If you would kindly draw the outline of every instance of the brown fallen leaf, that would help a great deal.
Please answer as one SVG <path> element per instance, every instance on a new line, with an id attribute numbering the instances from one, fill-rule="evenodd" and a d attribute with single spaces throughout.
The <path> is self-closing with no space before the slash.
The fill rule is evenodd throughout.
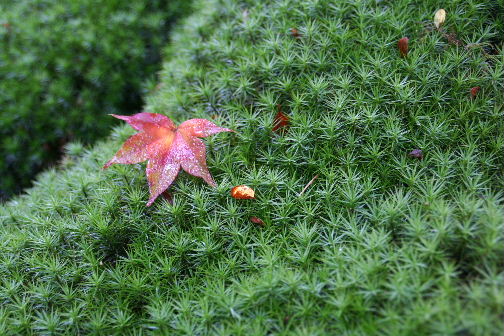
<path id="1" fill-rule="evenodd" d="M 251 188 L 245 185 L 240 185 L 233 187 L 231 191 L 231 196 L 236 199 L 254 199 L 255 197 L 255 191 Z"/>

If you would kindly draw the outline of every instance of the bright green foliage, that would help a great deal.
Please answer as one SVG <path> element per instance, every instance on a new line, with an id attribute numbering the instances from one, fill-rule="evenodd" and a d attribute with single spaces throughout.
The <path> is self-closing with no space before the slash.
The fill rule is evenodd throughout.
<path id="1" fill-rule="evenodd" d="M 504 307 L 503 174 L 504 141 L 503 104 L 502 3 L 476 0 L 446 2 L 446 28 L 469 48 L 449 44 L 439 31 L 432 31 L 432 19 L 438 5 L 437 1 L 328 1 L 249 1 L 208 2 L 198 16 L 193 16 L 176 35 L 161 79 L 162 89 L 148 97 L 147 111 L 167 114 L 178 122 L 190 118 L 214 116 L 217 125 L 238 130 L 237 134 L 208 138 L 208 165 L 219 187 L 214 189 L 183 173 L 173 186 L 174 205 L 160 199 L 147 209 L 148 190 L 143 166 L 118 166 L 105 171 L 99 170 L 133 131 L 127 127 L 117 127 L 111 139 L 87 151 L 77 144 L 68 146 L 64 169 L 48 171 L 36 181 L 36 186 L 0 209 L 2 221 L 0 260 L 0 326 L 2 334 L 52 334 L 138 335 L 142 334 L 197 335 L 502 335 Z M 291 120 L 291 127 L 285 135 L 270 132 L 278 102 Z M 228 191 L 238 183 L 255 187 L 257 200 L 233 200 Z M 410 37 L 409 58 L 400 58 L 396 43 L 402 36 Z M 415 147 L 424 150 L 423 161 L 407 156 Z M 315 174 L 320 176 L 302 196 L 297 195 Z M 250 215 L 264 219 L 264 228 L 249 222 Z M 476 85 L 483 89 L 471 100 L 469 90 Z M 298 40 L 288 32 L 295 26 L 302 35 Z"/>
<path id="2" fill-rule="evenodd" d="M 103 117 L 108 113 L 129 113 L 138 112 L 142 104 L 142 84 L 160 68 L 160 49 L 165 43 L 168 29 L 174 19 L 188 9 L 190 0 L 105 0 L 2 0 L 0 6 L 0 158 L 0 198 L 25 188 L 39 170 L 60 157 L 63 145 L 70 140 L 79 140 L 87 143 L 107 134 L 113 119 Z"/>

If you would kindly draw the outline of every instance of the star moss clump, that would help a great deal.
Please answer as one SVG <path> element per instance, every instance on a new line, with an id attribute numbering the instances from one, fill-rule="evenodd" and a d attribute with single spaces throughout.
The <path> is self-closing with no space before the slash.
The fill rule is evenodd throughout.
<path id="1" fill-rule="evenodd" d="M 114 166 L 104 172 L 100 169 L 132 132 L 128 127 L 116 127 L 110 139 L 89 149 L 74 144 L 68 146 L 63 167 L 45 172 L 25 194 L 1 206 L 0 293 L 0 334 L 79 334 L 262 335 L 501 335 L 504 329 L 503 156 L 504 152 L 503 85 L 503 3 L 479 0 L 445 2 L 446 20 L 438 32 L 432 21 L 439 4 L 435 1 L 287 1 L 200 1 L 199 11 L 184 23 L 168 50 L 158 92 L 147 97 L 146 111 L 166 114 L 178 123 L 189 118 L 204 118 L 237 131 L 233 136 L 216 135 L 207 140 L 207 164 L 218 186 L 214 188 L 187 174 L 179 176 L 171 188 L 173 203 L 160 199 L 147 208 L 148 189 L 143 166 Z M 256 191 L 255 200 L 234 200 L 228 193 L 235 185 L 248 185 Z M 284 132 L 271 132 L 279 103 L 290 125 Z M 396 42 L 403 37 L 409 37 L 408 57 L 401 57 Z M 262 226 L 249 221 L 250 217 L 262 219 Z M 474 99 L 470 88 L 481 87 Z M 301 191 L 318 174 L 318 178 L 300 195 Z"/>

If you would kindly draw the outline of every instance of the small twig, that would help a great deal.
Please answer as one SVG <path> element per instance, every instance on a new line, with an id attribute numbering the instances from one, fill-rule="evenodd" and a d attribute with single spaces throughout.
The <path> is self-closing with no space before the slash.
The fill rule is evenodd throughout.
<path id="1" fill-rule="evenodd" d="M 319 176 L 318 174 L 316 175 L 310 180 L 299 194 L 298 197 L 299 195 L 299 197 L 303 195 L 305 191 L 309 188 L 318 177 Z"/>

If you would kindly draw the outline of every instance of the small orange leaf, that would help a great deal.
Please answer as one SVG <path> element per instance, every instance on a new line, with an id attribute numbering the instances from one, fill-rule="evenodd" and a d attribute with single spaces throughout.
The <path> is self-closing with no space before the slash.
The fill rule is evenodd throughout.
<path id="1" fill-rule="evenodd" d="M 251 188 L 245 185 L 240 185 L 233 187 L 231 191 L 231 196 L 236 199 L 254 199 L 255 197 L 255 191 Z"/>
<path id="2" fill-rule="evenodd" d="M 470 93 L 472 98 L 475 99 L 477 95 L 480 90 L 480 88 L 481 87 L 478 86 L 474 87 L 470 89 Z"/>
<path id="3" fill-rule="evenodd" d="M 264 221 L 261 219 L 257 217 L 253 216 L 251 218 L 250 216 L 250 221 L 255 224 L 262 226 L 264 226 Z"/>
<path id="4" fill-rule="evenodd" d="M 409 38 L 407 37 L 402 37 L 398 42 L 398 48 L 400 52 L 402 57 L 407 57 L 408 53 L 408 46 Z"/>
<path id="5" fill-rule="evenodd" d="M 444 9 L 440 9 L 436 11 L 434 18 L 434 25 L 438 30 L 445 21 L 446 16 L 446 12 Z"/>
<path id="6" fill-rule="evenodd" d="M 277 106 L 278 111 L 276 115 L 275 116 L 272 131 L 276 132 L 281 130 L 285 130 L 286 126 L 287 128 L 289 124 L 289 119 L 282 111 L 281 105 L 279 103 Z"/>

